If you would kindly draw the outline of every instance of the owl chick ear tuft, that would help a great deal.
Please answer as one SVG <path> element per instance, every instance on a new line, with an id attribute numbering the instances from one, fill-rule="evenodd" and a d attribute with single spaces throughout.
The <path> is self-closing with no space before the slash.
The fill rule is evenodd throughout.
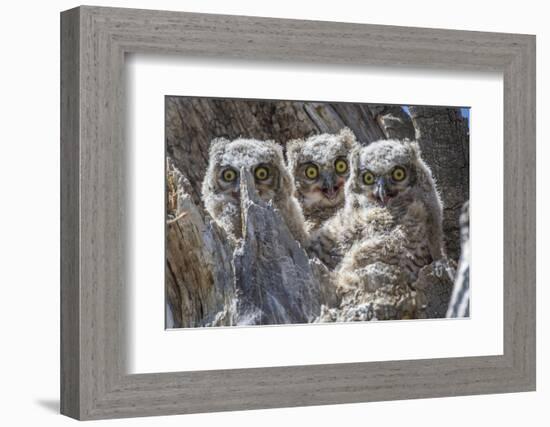
<path id="1" fill-rule="evenodd" d="M 302 139 L 295 139 L 288 141 L 286 144 L 286 157 L 288 161 L 295 158 L 297 154 L 304 142 L 304 140 Z"/>
<path id="2" fill-rule="evenodd" d="M 416 140 L 404 139 L 403 144 L 408 147 L 411 153 L 412 154 L 417 158 L 421 158 L 421 150 L 419 145 L 417 141 Z"/>
<path id="3" fill-rule="evenodd" d="M 230 140 L 224 137 L 217 137 L 212 140 L 209 149 L 209 154 L 210 156 L 214 156 L 224 151 L 224 146 L 230 142 Z"/>
<path id="4" fill-rule="evenodd" d="M 280 157 L 280 160 L 284 162 L 284 159 L 282 146 L 273 140 L 268 140 L 264 141 L 264 143 L 272 148 L 275 152 L 278 157 Z"/>
<path id="5" fill-rule="evenodd" d="M 357 146 L 351 150 L 349 157 L 350 171 L 351 177 L 350 181 L 355 182 L 357 177 L 359 176 L 359 172 L 360 152 L 360 148 L 361 147 Z"/>
<path id="6" fill-rule="evenodd" d="M 358 145 L 356 137 L 354 133 L 347 127 L 343 127 L 338 134 L 338 136 L 342 141 L 348 150 L 352 150 Z"/>

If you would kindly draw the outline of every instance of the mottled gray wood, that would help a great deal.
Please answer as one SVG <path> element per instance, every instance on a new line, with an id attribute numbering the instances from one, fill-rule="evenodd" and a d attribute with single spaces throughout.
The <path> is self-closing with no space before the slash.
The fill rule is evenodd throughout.
<path id="1" fill-rule="evenodd" d="M 79 247 L 79 195 L 80 170 L 79 147 L 79 112 L 80 84 L 79 80 L 80 58 L 79 41 L 80 15 L 77 9 L 66 12 L 61 22 L 61 85 L 62 91 L 61 114 L 61 139 L 60 162 L 62 166 L 61 181 L 61 204 L 60 208 L 61 246 L 61 292 L 60 301 L 61 305 L 60 357 L 60 372 L 61 412 L 72 417 L 79 417 L 80 413 L 80 344 L 79 339 L 80 311 L 78 302 L 80 298 L 79 277 L 80 258 Z"/>
<path id="2" fill-rule="evenodd" d="M 416 130 L 416 137 L 422 150 L 422 157 L 429 165 L 435 178 L 442 200 L 444 209 L 443 216 L 444 239 L 447 252 L 454 260 L 458 260 L 460 253 L 460 234 L 459 219 L 462 206 L 469 198 L 470 181 L 469 176 L 469 129 L 467 120 L 463 118 L 458 108 L 415 106 L 411 106 L 410 110 L 414 126 Z"/>
<path id="3" fill-rule="evenodd" d="M 369 107 L 375 119 L 382 129 L 386 138 L 391 139 L 415 139 L 416 135 L 415 129 L 412 121 L 409 115 L 404 112 L 401 106 L 379 105 L 372 105 Z"/>
<path id="4" fill-rule="evenodd" d="M 165 270 L 167 299 L 176 327 L 195 327 L 215 324 L 218 326 L 231 324 L 227 316 L 221 316 L 225 308 L 230 306 L 235 297 L 235 278 L 232 262 L 234 249 L 226 242 L 227 238 L 221 229 L 196 206 L 189 195 L 190 186 L 183 176 L 170 162 L 167 166 L 168 199 L 173 201 L 175 206 L 168 206 L 168 219 L 166 227 L 166 266 Z"/>
<path id="5" fill-rule="evenodd" d="M 241 168 L 240 174 L 241 180 L 241 209 L 243 221 L 243 243 L 235 255 L 234 260 L 238 296 L 235 311 L 233 325 L 287 324 L 308 323 L 317 317 L 320 309 L 320 287 L 305 250 L 295 239 L 281 217 L 273 208 L 262 201 L 257 194 L 250 171 Z"/>
<path id="6" fill-rule="evenodd" d="M 417 292 L 417 302 L 422 313 L 423 318 L 429 319 L 442 318 L 446 316 L 453 288 L 453 282 L 455 275 L 456 264 L 451 260 L 444 263 L 435 262 L 428 266 L 423 268 L 419 273 L 419 277 L 414 286 Z"/>
<path id="7" fill-rule="evenodd" d="M 62 13 L 62 132 L 62 303 L 62 413 L 80 419 L 91 419 L 327 404 L 535 390 L 535 36 L 322 22 L 88 7 Z M 164 53 L 226 59 L 288 60 L 303 64 L 319 63 L 355 67 L 367 64 L 504 72 L 504 86 L 504 355 L 496 356 L 285 367 L 129 375 L 126 368 L 125 300 L 132 267 L 127 264 L 128 231 L 126 221 L 127 148 L 124 137 L 124 54 L 137 52 Z"/>

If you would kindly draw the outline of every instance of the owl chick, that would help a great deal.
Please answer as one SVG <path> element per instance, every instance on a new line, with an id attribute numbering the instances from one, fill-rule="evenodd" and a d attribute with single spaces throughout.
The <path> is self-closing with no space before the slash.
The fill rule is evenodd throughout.
<path id="1" fill-rule="evenodd" d="M 353 179 L 350 178 L 347 201 L 351 209 L 361 206 L 370 207 L 381 207 L 387 209 L 395 220 L 401 224 L 406 224 L 410 218 L 416 218 L 425 222 L 427 245 L 432 260 L 439 260 L 445 255 L 442 226 L 443 206 L 432 174 L 427 164 L 423 161 L 418 143 L 414 141 L 383 140 L 371 144 L 359 151 L 353 159 Z M 425 220 L 421 218 L 421 210 L 425 210 Z"/>
<path id="2" fill-rule="evenodd" d="M 226 232 L 230 238 L 237 240 L 242 238 L 242 226 L 240 202 L 240 174 L 241 168 L 249 170 L 254 179 L 255 187 L 260 198 L 266 202 L 271 202 L 276 209 L 280 212 L 294 238 L 305 245 L 307 234 L 303 215 L 297 201 L 293 195 L 295 191 L 293 181 L 285 165 L 281 147 L 274 142 L 240 138 L 232 141 L 223 138 L 219 138 L 212 141 L 209 152 L 209 164 L 202 185 L 202 197 L 206 210 L 211 216 Z"/>
<path id="3" fill-rule="evenodd" d="M 355 151 L 351 157 L 351 172 L 346 187 L 346 203 L 344 209 L 312 239 L 318 245 L 314 248 L 328 260 L 334 270 L 336 290 L 341 305 L 329 316 L 348 320 L 397 319 L 417 317 L 419 312 L 414 285 L 422 268 L 441 258 L 444 254 L 442 234 L 442 205 L 430 170 L 421 157 L 418 145 L 410 141 L 385 140 L 376 142 Z"/>
<path id="4" fill-rule="evenodd" d="M 310 231 L 317 229 L 337 212 L 344 204 L 344 186 L 350 172 L 349 163 L 349 156 L 351 152 L 357 145 L 355 136 L 351 130 L 344 128 L 337 134 L 323 134 L 313 136 L 305 140 L 292 140 L 287 145 L 287 158 L 288 168 L 295 181 L 296 191 L 296 196 L 302 207 Z"/>
<path id="5" fill-rule="evenodd" d="M 351 172 L 345 188 L 345 207 L 312 236 L 311 251 L 330 268 L 335 269 L 349 250 L 357 243 L 365 241 L 364 246 L 372 245 L 383 248 L 379 251 L 392 257 L 395 261 L 396 257 L 408 265 L 415 262 L 422 266 L 433 261 L 441 259 L 444 255 L 442 224 L 442 204 L 430 169 L 422 159 L 418 143 L 411 141 L 381 140 L 354 151 L 351 157 Z M 372 251 L 368 251 L 359 256 L 377 257 L 380 255 Z"/>

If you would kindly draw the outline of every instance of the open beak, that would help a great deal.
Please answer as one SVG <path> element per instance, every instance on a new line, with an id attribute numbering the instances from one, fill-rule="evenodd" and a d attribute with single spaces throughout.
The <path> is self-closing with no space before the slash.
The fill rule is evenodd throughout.
<path id="1" fill-rule="evenodd" d="M 321 190 L 324 196 L 332 201 L 337 196 L 340 188 L 337 184 L 335 177 L 332 173 L 322 173 L 321 177 L 322 179 Z"/>
<path id="2" fill-rule="evenodd" d="M 386 179 L 384 177 L 380 177 L 376 182 L 374 191 L 373 193 L 376 198 L 385 206 L 388 202 L 390 200 L 390 196 L 388 195 Z"/>

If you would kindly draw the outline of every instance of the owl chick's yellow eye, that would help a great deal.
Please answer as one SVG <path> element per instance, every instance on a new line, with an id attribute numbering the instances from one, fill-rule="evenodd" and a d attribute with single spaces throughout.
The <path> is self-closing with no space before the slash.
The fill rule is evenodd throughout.
<path id="1" fill-rule="evenodd" d="M 269 175 L 269 170 L 267 167 L 263 166 L 260 166 L 256 168 L 254 174 L 255 174 L 255 178 L 261 181 L 268 179 Z"/>
<path id="2" fill-rule="evenodd" d="M 314 165 L 308 165 L 305 170 L 305 174 L 308 179 L 315 179 L 318 177 L 319 173 L 318 167 Z"/>
<path id="3" fill-rule="evenodd" d="M 344 174 L 346 173 L 348 169 L 348 165 L 346 161 L 342 159 L 338 159 L 335 163 L 335 171 L 339 174 Z"/>
<path id="4" fill-rule="evenodd" d="M 406 177 L 406 172 L 404 168 L 400 167 L 396 167 L 392 172 L 392 178 L 396 181 L 403 181 Z"/>
<path id="5" fill-rule="evenodd" d="M 370 172 L 365 172 L 363 176 L 363 180 L 366 185 L 370 185 L 374 184 L 375 180 L 375 179 L 374 175 Z"/>
<path id="6" fill-rule="evenodd" d="M 237 174 L 235 170 L 231 169 L 227 169 L 223 171 L 222 176 L 223 180 L 227 182 L 231 182 L 235 180 L 237 178 Z"/>

